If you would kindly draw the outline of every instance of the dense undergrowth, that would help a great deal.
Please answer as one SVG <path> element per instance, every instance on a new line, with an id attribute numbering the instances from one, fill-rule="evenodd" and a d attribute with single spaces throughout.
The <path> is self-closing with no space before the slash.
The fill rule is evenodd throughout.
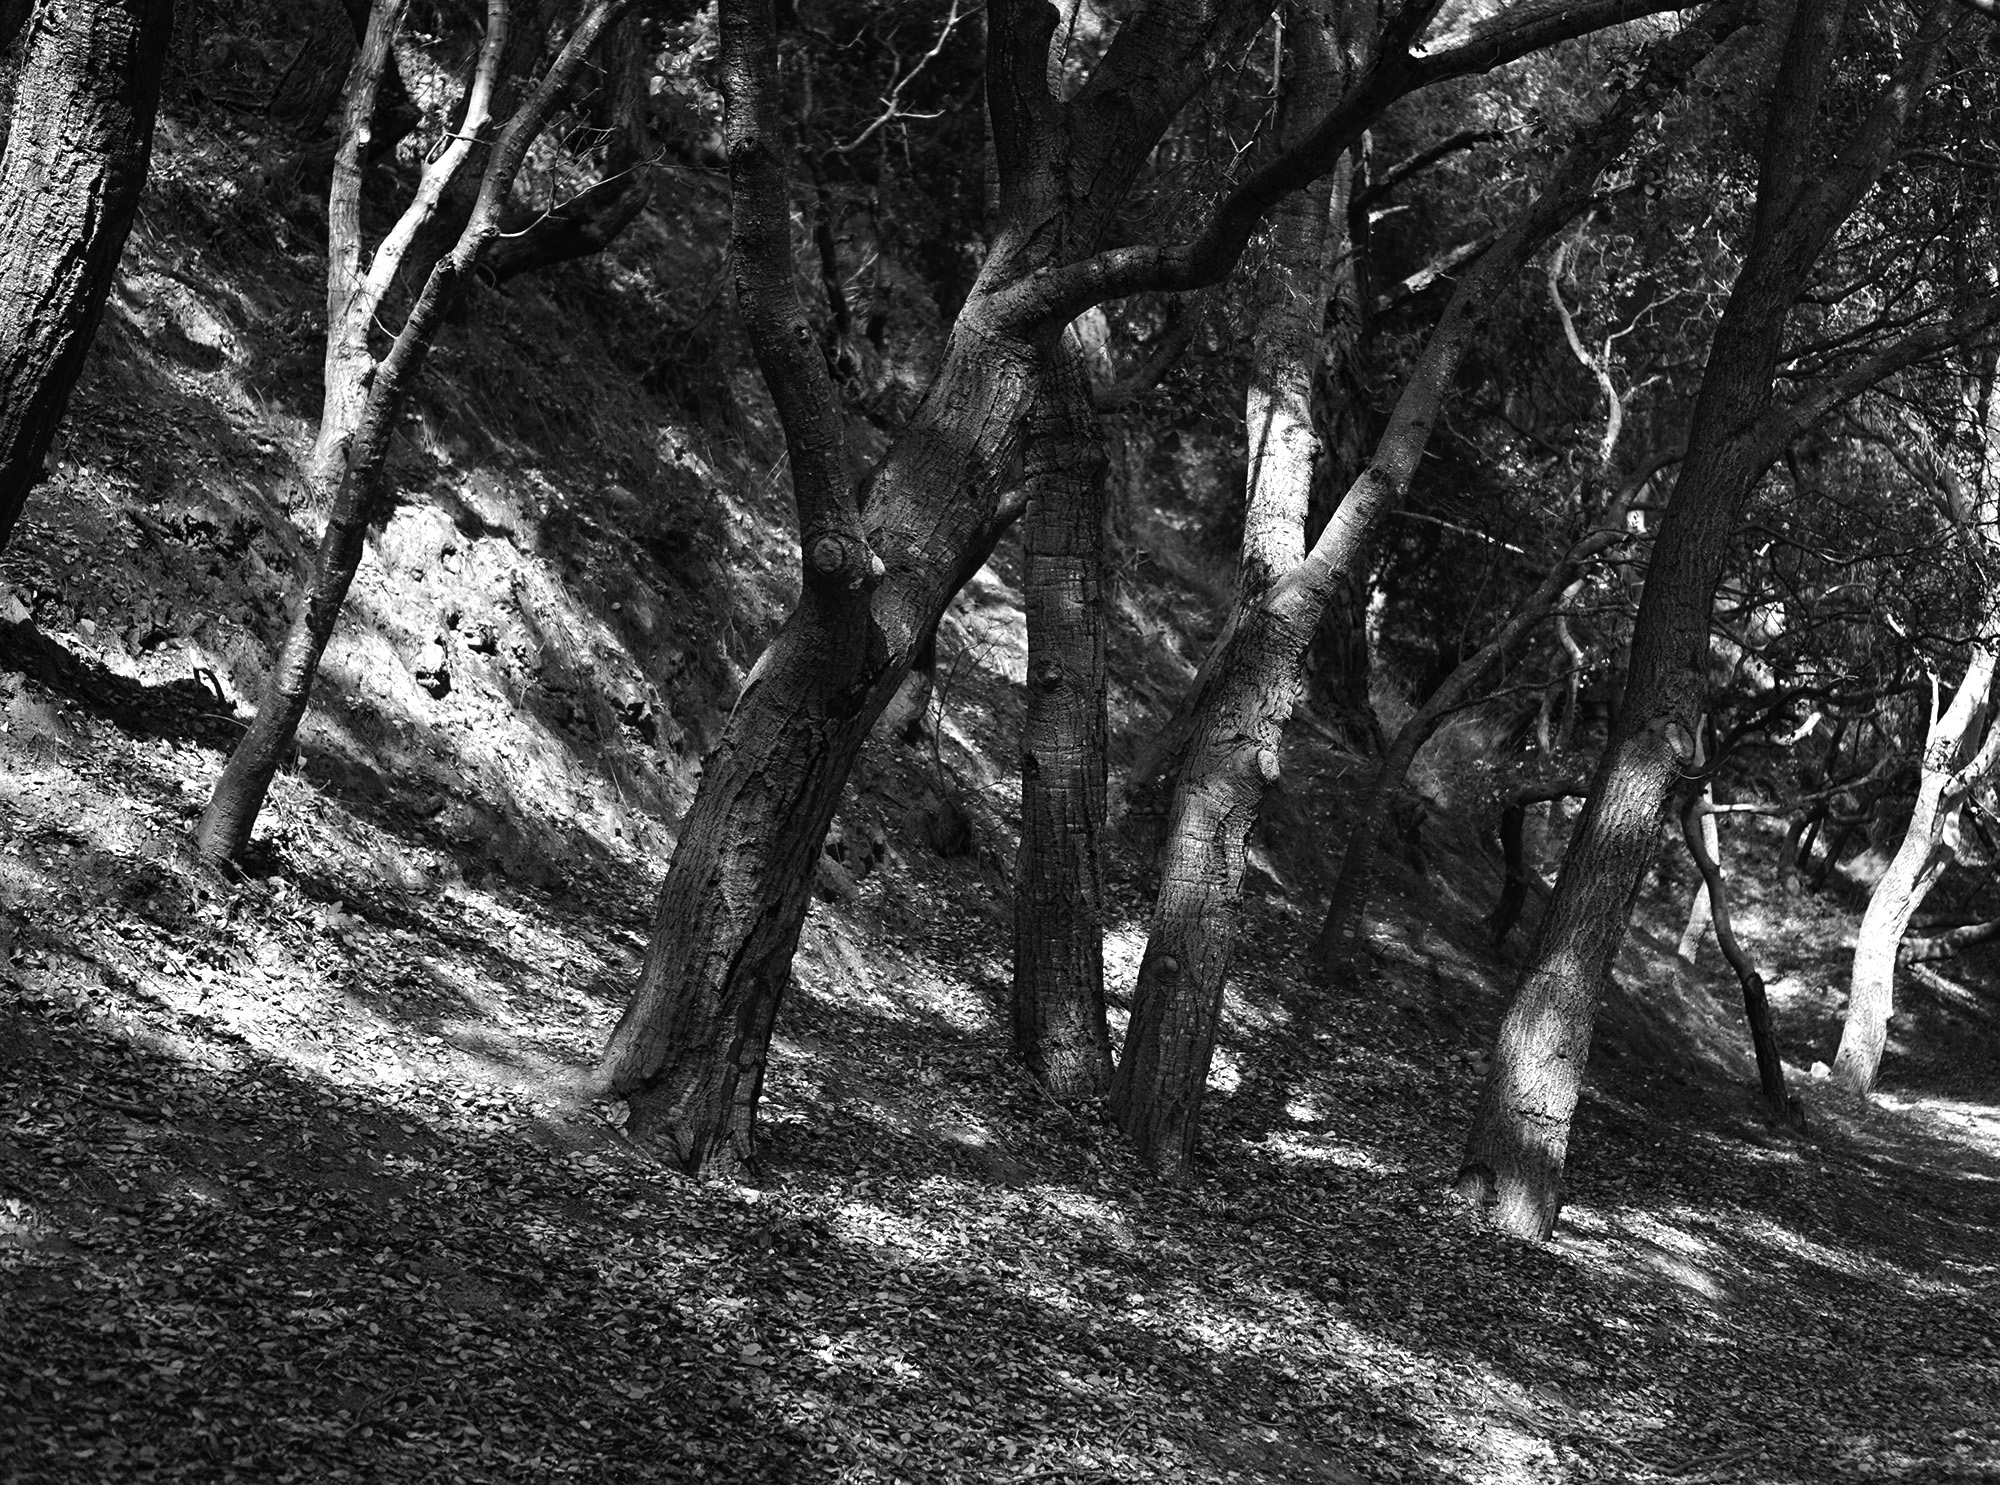
<path id="1" fill-rule="evenodd" d="M 1605 1010 L 1557 1240 L 1527 1247 L 1474 1228 L 1446 1189 L 1511 971 L 1477 927 L 1499 874 L 1451 763 L 1432 764 L 1424 858 L 1395 865 L 1367 996 L 1312 1000 L 1295 957 L 1326 891 L 1354 766 L 1302 719 L 1255 852 L 1251 903 L 1196 1183 L 1158 1187 L 1096 1118 L 1052 1106 L 1007 1060 L 1003 1000 L 1020 621 L 1015 552 L 1005 547 L 947 620 L 927 741 L 878 740 L 849 791 L 838 885 L 809 921 L 769 1083 L 758 1185 L 692 1185 L 640 1156 L 585 1093 L 584 1076 L 634 974 L 659 871 L 717 722 L 786 598 L 788 529 L 772 431 L 696 234 L 649 227 L 606 259 L 485 296 L 450 336 L 397 467 L 405 497 L 366 562 L 295 764 L 274 792 L 253 870 L 224 883 L 192 866 L 184 836 L 228 749 L 312 525 L 289 474 L 309 435 L 317 261 L 308 206 L 215 197 L 256 143 L 210 121 L 166 129 L 160 168 L 52 479 L 0 566 L 0 905 L 0 1478 L 11 1480 L 1795 1481 L 2000 1478 L 2000 1027 L 1979 975 L 1912 977 L 1877 1104 L 1842 1105 L 1804 1067 L 1830 1054 L 1857 902 L 1764 894 L 1773 842 L 1745 826 L 1729 857 L 1815 1132 L 1799 1142 L 1762 1127 L 1725 973 L 1679 988 L 1670 964 L 1689 874 L 1661 872 Z M 1122 760 L 1213 630 L 1196 518 L 1126 513 L 1113 653 Z M 1143 862 L 1115 863 L 1112 980 L 1128 985 L 1140 946 Z M 691 173 L 665 183 L 660 215 L 715 220 L 714 183 Z M 929 826 L 948 797 L 970 828 L 944 857 Z"/>

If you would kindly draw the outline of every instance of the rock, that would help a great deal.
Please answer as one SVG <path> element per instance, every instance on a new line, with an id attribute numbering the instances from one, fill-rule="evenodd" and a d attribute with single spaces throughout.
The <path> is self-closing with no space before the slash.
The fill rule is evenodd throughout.
<path id="1" fill-rule="evenodd" d="M 1810 1077 L 1815 1080 L 1828 1080 L 1831 1075 L 1831 1068 L 1825 1063 L 1821 1061 L 1814 1061 L 1809 1070 Z"/>
<path id="2" fill-rule="evenodd" d="M 428 643 L 419 654 L 412 666 L 412 673 L 419 686 L 434 698 L 441 698 L 451 690 L 448 653 L 442 641 L 442 636 L 438 636 Z"/>

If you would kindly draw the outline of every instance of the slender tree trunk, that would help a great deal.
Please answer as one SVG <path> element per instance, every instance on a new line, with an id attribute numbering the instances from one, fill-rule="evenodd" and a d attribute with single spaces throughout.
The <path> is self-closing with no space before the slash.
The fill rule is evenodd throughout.
<path id="1" fill-rule="evenodd" d="M 1804 1131 L 1803 1110 L 1787 1095 L 1783 1068 L 1769 1009 L 1763 980 L 1733 934 L 1725 883 L 1715 852 L 1716 835 L 1711 791 L 1706 782 L 1700 791 L 1692 792 L 1682 814 L 1683 838 L 1703 879 L 1717 944 L 1737 976 L 1742 990 L 1762 1093 L 1772 1122 Z"/>
<path id="2" fill-rule="evenodd" d="M 1703 704 L 1711 609 L 1733 531 L 1749 492 L 1818 403 L 1809 396 L 1774 410 L 1773 387 L 1788 315 L 1826 243 L 1893 157 L 1902 125 L 1928 86 L 1938 51 L 1955 18 L 1941 2 L 1927 15 L 1918 38 L 1836 161 L 1808 175 L 1819 141 L 1819 98 L 1832 67 L 1844 18 L 1843 0 L 1800 0 L 1781 62 L 1766 130 L 1757 209 L 1748 252 L 1718 327 L 1690 422 L 1686 459 L 1654 545 L 1633 639 L 1627 689 L 1512 1006 L 1501 1028 L 1496 1058 L 1478 1103 L 1458 1179 L 1460 1194 L 1484 1207 L 1497 1225 L 1522 1237 L 1547 1238 L 1559 1214 L 1570 1124 L 1581 1089 L 1598 1001 L 1620 944 L 1676 780 L 1694 756 L 1695 726 Z"/>
<path id="3" fill-rule="evenodd" d="M 1327 914 L 1310 951 L 1322 985 L 1357 985 L 1367 907 L 1375 882 L 1380 843 L 1393 801 L 1420 750 L 1446 718 L 1463 706 L 1534 625 L 1571 596 L 1573 575 L 1587 561 L 1621 539 L 1621 532 L 1607 531 L 1589 536 L 1557 562 L 1545 579 L 1480 650 L 1463 660 L 1398 732 L 1378 766 L 1357 811 Z"/>
<path id="4" fill-rule="evenodd" d="M 1585 779 L 1575 778 L 1522 787 L 1511 794 L 1503 807 L 1499 831 L 1503 860 L 1503 884 L 1495 906 L 1483 920 L 1497 947 L 1506 941 L 1525 907 L 1531 878 L 1524 840 L 1527 811 L 1531 806 L 1587 796 L 1589 784 Z"/>
<path id="5" fill-rule="evenodd" d="M 262 694 L 256 717 L 228 761 L 196 830 L 196 848 L 203 861 L 218 869 L 236 858 L 248 844 L 257 816 L 309 703 L 312 682 L 363 553 L 366 530 L 379 513 L 391 440 L 425 357 L 445 319 L 470 285 L 481 251 L 498 229 L 499 215 L 524 157 L 596 36 L 631 0 L 595 0 L 533 94 L 514 114 L 491 155 L 472 217 L 452 251 L 434 266 L 386 356 L 372 367 L 358 421 L 338 453 L 338 479 L 317 556 Z M 352 165 L 364 144 L 372 83 L 349 90 L 350 136 L 342 155 Z M 490 0 L 488 44 L 481 54 L 484 71 L 504 41 L 505 4 Z M 381 20 L 394 5 L 378 5 L 362 54 L 379 71 Z M 471 128 L 485 121 L 476 107 L 468 111 Z M 333 351 L 329 347 L 329 380 L 333 375 Z"/>
<path id="6" fill-rule="evenodd" d="M 1706 860 L 1716 863 L 1719 874 L 1720 839 L 1714 816 L 1712 782 L 1704 780 L 1698 796 L 1697 825 L 1701 851 L 1691 850 L 1692 858 L 1700 869 L 1687 920 L 1676 947 L 1675 972 L 1684 990 L 1691 990 L 1696 983 L 1700 946 L 1716 922 L 1708 877 L 1701 852 L 1706 851 Z M 1706 763 L 1700 733 L 1697 728 L 1695 766 L 1699 768 Z"/>
<path id="7" fill-rule="evenodd" d="M 1833 1070 L 1834 1080 L 1854 1094 L 1867 1095 L 1875 1083 L 1893 1009 L 1894 975 L 1903 934 L 1952 856 L 1945 841 L 1949 819 L 1963 804 L 1965 786 L 1958 777 L 1986 727 L 1996 659 L 1993 649 L 1977 644 L 1950 706 L 1928 728 L 1918 790 L 1910 821 L 1897 851 L 1871 893 L 1856 939 L 1848 1007 Z"/>
<path id="8" fill-rule="evenodd" d="M 1104 821 L 1106 728 L 1104 594 L 1104 497 L 1107 466 L 1080 349 L 1067 337 L 1049 358 L 1027 432 L 1024 602 L 1029 650 L 1021 758 L 1021 833 L 1015 884 L 1013 1050 L 1053 1096 L 1067 1101 L 1100 1097 L 1110 1085 L 1111 1059 L 1103 996 L 1102 897 L 1098 844 Z"/>
<path id="9" fill-rule="evenodd" d="M 1367 539 L 1406 490 L 1475 328 L 1540 246 L 1588 203 L 1600 173 L 1617 155 L 1642 117 L 1650 115 L 1719 39 L 1741 23 L 1736 10 L 1716 8 L 1650 54 L 1645 77 L 1577 135 L 1536 198 L 1462 275 L 1398 400 L 1369 467 L 1346 495 L 1311 551 L 1302 555 L 1305 488 L 1274 488 L 1270 514 L 1257 512 L 1259 455 L 1271 475 L 1292 468 L 1277 456 L 1288 446 L 1271 414 L 1283 405 L 1252 396 L 1253 465 L 1241 589 L 1236 610 L 1206 671 L 1168 820 L 1156 900 L 1112 1095 L 1114 1114 L 1145 1160 L 1170 1179 L 1184 1178 L 1190 1159 L 1231 956 L 1249 833 L 1265 793 L 1278 776 L 1281 733 L 1299 689 L 1304 654 L 1337 584 L 1350 580 Z M 1268 389 L 1280 386 L 1278 348 L 1293 342 L 1275 337 L 1253 363 Z M 1281 324 L 1318 322 L 1277 300 L 1272 304 Z M 1304 266 L 1274 245 L 1272 261 Z"/>
<path id="10" fill-rule="evenodd" d="M 147 174 L 153 130 L 171 25 L 171 0 L 70 0 L 36 7 L 26 33 L 0 176 L 0 548 L 5 546 L 35 484 L 43 478 L 45 461 L 96 330 Z"/>

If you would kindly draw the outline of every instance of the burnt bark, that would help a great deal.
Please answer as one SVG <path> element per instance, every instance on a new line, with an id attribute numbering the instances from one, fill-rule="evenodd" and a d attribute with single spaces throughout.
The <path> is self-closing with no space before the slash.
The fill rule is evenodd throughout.
<path id="1" fill-rule="evenodd" d="M 1099 840 L 1104 825 L 1106 719 L 1104 593 L 1104 505 L 1107 465 L 1080 350 L 1067 340 L 1049 357 L 1028 429 L 1024 461 L 1029 503 L 1022 525 L 1025 560 L 1023 587 L 1028 646 L 1026 706 L 1021 743 L 1021 829 L 1014 894 L 1013 1044 L 1015 1053 L 1053 1096 L 1066 1101 L 1100 1097 L 1110 1085 L 1111 1061 L 1103 992 L 1102 899 Z"/>
<path id="2" fill-rule="evenodd" d="M 0 173 L 0 548 L 5 546 L 34 486 L 44 477 L 46 459 L 88 352 L 145 183 L 173 12 L 170 0 L 94 0 L 37 7 L 21 42 L 23 53 Z"/>
<path id="3" fill-rule="evenodd" d="M 1617 952 L 1676 781 L 1690 760 L 1705 692 L 1710 609 L 1739 513 L 1755 482 L 1803 427 L 1889 370 L 1879 359 L 1811 388 L 1787 406 L 1773 406 L 1787 317 L 1824 246 L 1892 159 L 1903 125 L 1928 86 L 1941 45 L 1955 20 L 1944 3 L 1932 7 L 1898 67 L 1832 165 L 1810 172 L 1807 162 L 1818 143 L 1820 96 L 1833 65 L 1844 18 L 1844 0 L 1802 0 L 1793 17 L 1767 121 L 1755 220 L 1745 259 L 1718 327 L 1689 424 L 1686 458 L 1655 542 L 1633 638 L 1628 686 L 1516 995 L 1501 1029 L 1496 1057 L 1474 1116 L 1458 1180 L 1459 1192 L 1512 1234 L 1546 1239 L 1559 1215 L 1570 1123 L 1580 1092 L 1599 996 Z"/>
<path id="4" fill-rule="evenodd" d="M 378 363 L 367 353 L 365 333 L 342 349 L 367 357 L 361 404 L 349 431 L 321 471 L 337 474 L 326 525 L 310 572 L 291 606 L 293 617 L 268 676 L 255 718 L 224 769 L 196 830 L 196 851 L 210 867 L 226 867 L 247 845 L 265 797 L 309 704 L 312 681 L 362 557 L 367 527 L 380 516 L 391 438 L 437 332 L 470 285 L 481 251 L 499 227 L 500 212 L 529 148 L 599 32 L 626 9 L 631 0 L 595 0 L 538 86 L 509 119 L 488 161 L 473 214 L 451 252 L 433 266 L 388 351 Z M 348 308 L 367 300 L 400 235 L 404 246 L 424 218 L 411 215 L 441 191 L 450 169 L 434 162 L 445 174 L 420 183 L 417 201 L 378 251 L 369 279 L 358 281 L 358 219 L 334 228 L 353 231 L 350 253 L 330 253 L 330 298 Z M 349 129 L 341 153 L 345 171 L 356 180 L 366 141 L 374 85 L 361 74 L 365 64 L 379 76 L 392 14 L 401 12 L 400 0 L 378 0 L 348 100 Z M 507 28 L 505 0 L 489 0 L 487 41 L 480 63 L 487 82 L 475 86 L 466 137 L 486 123 L 480 108 Z M 328 376 L 348 374 L 348 362 L 335 358 L 336 319 L 329 317 Z"/>

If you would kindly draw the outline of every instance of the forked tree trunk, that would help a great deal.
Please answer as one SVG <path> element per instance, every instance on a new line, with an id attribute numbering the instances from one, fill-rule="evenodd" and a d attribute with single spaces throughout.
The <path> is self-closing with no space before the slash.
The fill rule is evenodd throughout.
<path id="1" fill-rule="evenodd" d="M 1284 488 L 1271 515 L 1257 512 L 1258 488 L 1253 466 L 1241 596 L 1215 656 L 1205 666 L 1189 740 L 1169 811 L 1156 899 L 1112 1096 L 1114 1114 L 1145 1160 L 1168 1179 L 1184 1178 L 1192 1154 L 1232 950 L 1250 831 L 1266 792 L 1278 776 L 1282 730 L 1300 687 L 1303 656 L 1337 584 L 1349 581 L 1368 538 L 1406 491 L 1474 330 L 1539 247 L 1589 202 L 1600 174 L 1619 153 L 1642 118 L 1650 115 L 1718 41 L 1741 24 L 1739 10 L 1717 6 L 1649 55 L 1644 76 L 1577 135 L 1537 197 L 1462 275 L 1396 404 L 1369 467 L 1346 495 L 1311 551 L 1301 558 L 1277 555 L 1280 534 L 1295 552 L 1303 545 L 1304 489 Z M 1274 382 L 1283 363 L 1259 355 L 1254 374 Z M 1254 400 L 1250 427 L 1253 440 L 1267 437 Z"/>
<path id="2" fill-rule="evenodd" d="M 36 7 L 25 37 L 0 176 L 0 548 L 5 546 L 33 488 L 41 480 L 50 448 L 91 343 L 145 182 L 172 17 L 171 0 L 73 0 Z"/>
<path id="3" fill-rule="evenodd" d="M 1015 1053 L 1053 1096 L 1064 1101 L 1100 1097 L 1108 1088 L 1112 1065 L 1103 994 L 1102 895 L 1099 848 L 1105 809 L 1106 720 L 1104 594 L 1104 498 L 1107 466 L 1080 349 L 1068 335 L 1048 360 L 1027 432 L 1024 603 L 1028 644 L 1026 703 L 1021 745 L 1021 828 L 1014 894 L 1013 1042 Z"/>
<path id="4" fill-rule="evenodd" d="M 1931 724 L 1926 737 L 1918 791 L 1908 826 L 1892 860 L 1872 891 L 1856 939 L 1847 1012 L 1833 1068 L 1834 1080 L 1853 1094 L 1866 1095 L 1872 1090 L 1878 1073 L 1894 1002 L 1894 975 L 1903 934 L 1952 856 L 1944 841 L 1951 816 L 1963 806 L 1966 784 L 1959 779 L 1987 724 L 1996 657 L 1984 644 L 1976 646 L 1949 708 Z"/>
<path id="5" fill-rule="evenodd" d="M 1065 100 L 1050 92 L 1049 57 L 1058 11 L 1035 0 L 988 0 L 986 97 L 991 123 L 999 231 L 947 342 L 939 376 L 869 487 L 868 538 L 886 568 L 859 616 L 803 601 L 752 674 L 683 828 L 639 987 L 612 1036 L 600 1071 L 605 1092 L 627 1099 L 637 1133 L 666 1145 L 691 1172 L 730 1164 L 750 1155 L 758 1084 L 824 826 L 870 721 L 899 683 L 914 650 L 995 530 L 999 485 L 1034 390 L 1040 358 L 1066 325 L 1097 303 L 1141 291 L 1186 292 L 1213 284 L 1229 271 L 1257 223 L 1282 196 L 1325 173 L 1392 101 L 1432 82 L 1487 70 L 1532 51 L 1670 5 L 1673 0 L 1591 0 L 1502 23 L 1418 58 L 1410 50 L 1436 4 L 1403 13 L 1366 75 L 1333 107 L 1305 145 L 1252 174 L 1185 244 L 1099 250 L 1131 183 L 1172 121 L 1207 82 L 1215 60 L 1249 44 L 1271 8 L 1267 0 L 1142 7 L 1128 17 L 1080 90 Z M 815 659 L 860 645 L 867 665 L 850 683 L 830 685 Z M 722 0 L 723 22 L 749 0 Z"/>
<path id="6" fill-rule="evenodd" d="M 309 702 L 312 682 L 363 554 L 366 529 L 379 515 L 388 455 L 395 428 L 437 332 L 472 280 L 481 251 L 498 229 L 500 212 L 526 153 L 599 32 L 626 9 L 631 0 L 595 0 L 540 84 L 509 121 L 491 155 L 472 217 L 452 251 L 433 267 L 388 352 L 371 370 L 359 418 L 333 465 L 339 472 L 322 541 L 250 726 L 228 761 L 196 830 L 196 849 L 205 863 L 220 869 L 246 847 L 272 780 L 289 749 Z M 349 140 L 341 153 L 351 169 L 364 145 L 374 86 L 370 83 L 349 90 Z M 488 45 L 482 50 L 482 82 L 475 82 L 475 101 L 490 84 L 488 65 L 504 39 L 505 4 L 490 0 Z M 400 4 L 378 4 L 361 56 L 378 74 L 386 51 L 385 16 Z M 484 127 L 478 107 L 467 110 L 472 127 Z"/>
<path id="7" fill-rule="evenodd" d="M 1311 949 L 1316 978 L 1324 986 L 1356 986 L 1363 952 L 1366 912 L 1375 882 L 1380 843 L 1394 799 L 1420 750 L 1448 716 L 1465 704 L 1532 627 L 1571 595 L 1574 575 L 1584 563 L 1621 539 L 1621 532 L 1595 532 L 1565 555 L 1485 645 L 1462 661 L 1399 731 L 1383 756 L 1357 811 L 1326 916 Z"/>
<path id="8" fill-rule="evenodd" d="M 1800 0 L 1784 52 L 1765 137 L 1757 207 L 1749 248 L 1714 339 L 1690 421 L 1686 458 L 1654 546 L 1633 638 L 1627 690 L 1511 1007 L 1472 1123 L 1457 1189 L 1507 1232 L 1546 1239 L 1559 1215 L 1570 1124 L 1580 1093 L 1597 1008 L 1677 778 L 1694 756 L 1695 724 L 1703 705 L 1712 600 L 1743 502 L 1788 442 L 1833 407 L 1938 344 L 1922 335 L 1811 388 L 1790 405 L 1773 407 L 1773 387 L 1788 315 L 1822 249 L 1892 158 L 1904 122 L 1927 88 L 1942 41 L 1956 19 L 1946 2 L 1933 6 L 1905 57 L 1836 161 L 1819 164 L 1819 98 L 1834 62 L 1844 15 L 1843 0 Z"/>

